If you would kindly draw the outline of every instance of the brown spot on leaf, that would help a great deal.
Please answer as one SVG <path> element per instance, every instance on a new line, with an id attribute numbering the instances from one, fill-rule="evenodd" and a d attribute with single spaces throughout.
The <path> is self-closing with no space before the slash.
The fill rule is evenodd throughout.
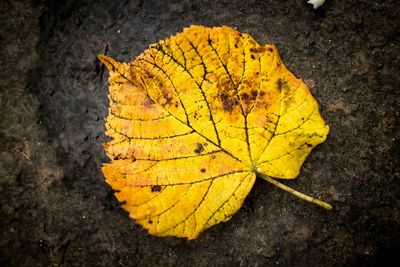
<path id="1" fill-rule="evenodd" d="M 194 151 L 195 153 L 200 155 L 204 150 L 204 148 L 202 144 L 201 143 L 197 143 L 196 145 L 196 149 Z"/>
<path id="2" fill-rule="evenodd" d="M 265 52 L 266 48 L 264 47 L 260 47 L 258 48 L 252 48 L 251 47 L 250 52 L 257 53 L 261 53 Z"/>
<path id="3" fill-rule="evenodd" d="M 222 79 L 218 80 L 216 87 L 217 87 L 218 93 L 217 97 L 219 98 L 221 102 L 222 110 L 231 113 L 239 103 L 239 100 L 236 94 L 236 91 L 234 86 L 232 82 L 229 77 L 225 77 Z"/>
<path id="4" fill-rule="evenodd" d="M 277 82 L 277 88 L 279 91 L 286 90 L 286 91 L 290 90 L 290 87 L 288 86 L 288 82 L 280 78 L 279 78 Z"/>
<path id="5" fill-rule="evenodd" d="M 260 94 L 261 96 L 261 92 L 259 92 L 256 90 L 251 90 L 251 100 L 255 101 Z"/>
<path id="6" fill-rule="evenodd" d="M 280 92 L 282 89 L 288 89 L 287 81 L 283 80 L 284 79 L 279 78 L 277 82 L 277 88 Z"/>
<path id="7" fill-rule="evenodd" d="M 240 93 L 242 94 L 240 95 L 243 102 L 248 105 L 250 102 L 250 98 L 249 93 L 248 95 L 245 91 L 244 93 Z"/>
<path id="8" fill-rule="evenodd" d="M 171 104 L 171 103 L 173 99 L 173 97 L 171 93 L 167 90 L 163 90 L 162 93 L 165 103 L 165 104 L 169 104 L 167 105 Z"/>
<path id="9" fill-rule="evenodd" d="M 154 104 L 153 100 L 147 95 L 146 95 L 143 101 L 143 104 L 146 109 L 153 108 L 153 104 Z"/>
<path id="10" fill-rule="evenodd" d="M 277 82 L 277 88 L 280 92 L 281 91 L 283 83 L 281 78 L 279 78 Z"/>
<path id="11" fill-rule="evenodd" d="M 154 192 L 160 192 L 161 190 L 161 186 L 157 185 L 155 186 L 151 186 L 151 191 Z"/>
<path id="12" fill-rule="evenodd" d="M 201 170 L 202 173 L 205 173 L 206 171 L 205 167 L 204 169 L 203 167 Z"/>
<path id="13" fill-rule="evenodd" d="M 220 98 L 222 102 L 223 110 L 228 112 L 232 112 L 237 105 L 238 103 L 236 96 L 231 95 L 227 94 L 229 93 L 223 92 L 220 94 Z"/>
<path id="14" fill-rule="evenodd" d="M 239 38 L 240 37 L 235 37 L 234 43 L 235 41 L 234 46 L 236 48 L 238 48 Z"/>

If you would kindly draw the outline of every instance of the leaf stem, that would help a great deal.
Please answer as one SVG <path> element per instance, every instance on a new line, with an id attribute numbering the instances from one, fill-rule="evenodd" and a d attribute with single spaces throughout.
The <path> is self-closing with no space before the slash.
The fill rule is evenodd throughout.
<path id="1" fill-rule="evenodd" d="M 330 210 L 333 208 L 330 204 L 306 195 L 291 188 L 285 185 L 266 175 L 262 173 L 258 172 L 256 172 L 257 176 L 258 176 L 265 180 L 281 189 L 302 199 L 320 206 L 328 210 Z"/>

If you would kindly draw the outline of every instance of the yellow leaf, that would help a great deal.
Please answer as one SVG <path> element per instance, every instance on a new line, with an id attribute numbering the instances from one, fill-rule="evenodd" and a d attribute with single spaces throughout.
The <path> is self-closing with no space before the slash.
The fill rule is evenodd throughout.
<path id="1" fill-rule="evenodd" d="M 273 45 L 260 46 L 252 37 L 226 26 L 213 28 L 192 25 L 181 33 L 152 45 L 131 63 L 119 63 L 104 55 L 98 55 L 109 71 L 109 114 L 106 121 L 106 134 L 113 139 L 104 146 L 111 163 L 104 164 L 103 170 L 107 183 L 116 191 L 115 195 L 132 218 L 154 235 L 183 237 L 194 239 L 204 230 L 218 223 L 229 220 L 242 204 L 258 176 L 291 193 L 329 209 L 331 205 L 296 192 L 272 178 L 291 179 L 297 177 L 304 160 L 313 148 L 325 140 L 329 130 L 319 113 L 318 105 L 305 84 L 286 69 Z"/>

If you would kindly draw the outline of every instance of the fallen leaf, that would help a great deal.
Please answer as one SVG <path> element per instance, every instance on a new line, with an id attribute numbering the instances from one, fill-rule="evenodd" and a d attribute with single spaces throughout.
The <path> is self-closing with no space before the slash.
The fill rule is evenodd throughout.
<path id="1" fill-rule="evenodd" d="M 111 162 L 103 165 L 103 171 L 107 183 L 116 191 L 115 195 L 132 218 L 154 235 L 183 237 L 194 239 L 204 230 L 218 223 L 226 221 L 240 208 L 258 176 L 291 193 L 329 209 L 330 205 L 302 194 L 278 182 L 273 178 L 292 179 L 297 176 L 304 161 L 312 149 L 326 139 L 328 128 L 319 114 L 318 105 L 305 84 L 285 68 L 274 45 L 260 46 L 252 37 L 226 26 L 211 28 L 200 26 L 191 26 L 180 33 L 151 46 L 131 63 L 119 63 L 103 54 L 98 57 L 109 70 L 109 112 L 106 122 L 106 135 L 113 139 L 103 145 Z"/>

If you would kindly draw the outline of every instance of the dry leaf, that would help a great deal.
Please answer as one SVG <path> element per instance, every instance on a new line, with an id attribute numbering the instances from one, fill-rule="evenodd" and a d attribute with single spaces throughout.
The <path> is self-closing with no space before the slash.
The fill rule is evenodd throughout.
<path id="1" fill-rule="evenodd" d="M 225 26 L 213 28 L 192 25 L 181 33 L 152 45 L 131 63 L 119 63 L 103 54 L 98 56 L 109 70 L 109 113 L 106 123 L 106 134 L 113 139 L 104 145 L 107 154 L 112 162 L 104 165 L 103 170 L 106 180 L 116 192 L 116 197 L 133 218 L 153 235 L 195 238 L 204 230 L 218 223 L 229 220 L 240 207 L 252 187 L 257 175 L 283 189 L 326 208 L 330 205 L 306 196 L 283 185 L 272 178 L 292 179 L 298 176 L 300 168 L 310 151 L 326 139 L 328 128 L 319 114 L 318 105 L 305 84 L 286 69 L 273 45 L 261 46 L 248 35 Z"/>

